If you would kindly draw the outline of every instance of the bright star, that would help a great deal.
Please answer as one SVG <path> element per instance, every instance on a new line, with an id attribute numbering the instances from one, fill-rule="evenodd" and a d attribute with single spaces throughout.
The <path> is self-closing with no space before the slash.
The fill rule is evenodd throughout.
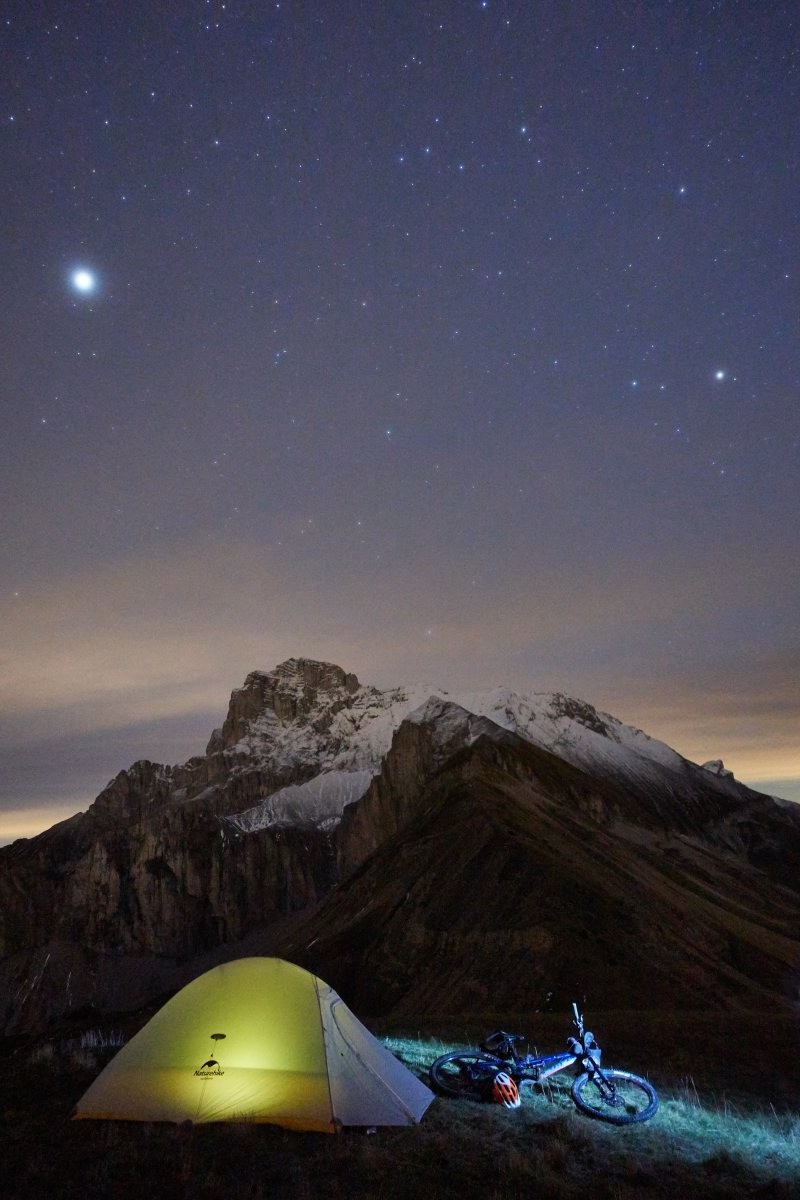
<path id="1" fill-rule="evenodd" d="M 90 271 L 84 268 L 79 268 L 74 270 L 71 276 L 71 281 L 74 288 L 79 292 L 86 293 L 93 291 L 96 286 L 96 279 L 94 274 Z"/>
<path id="2" fill-rule="evenodd" d="M 720 382 L 726 378 L 726 373 L 723 369 L 718 369 L 715 373 L 715 379 Z"/>

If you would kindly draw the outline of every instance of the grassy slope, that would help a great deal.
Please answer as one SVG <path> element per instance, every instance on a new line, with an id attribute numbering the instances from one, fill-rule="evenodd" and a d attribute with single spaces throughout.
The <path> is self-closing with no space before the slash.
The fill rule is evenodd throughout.
<path id="1" fill-rule="evenodd" d="M 520 1112 L 437 1098 L 417 1129 L 348 1132 L 339 1137 L 294 1134 L 270 1127 L 245 1124 L 189 1127 L 66 1120 L 73 1104 L 113 1051 L 99 1037 L 73 1038 L 20 1049 L 3 1060 L 3 1200 L 33 1196 L 165 1200 L 192 1196 L 202 1200 L 291 1196 L 295 1200 L 364 1197 L 398 1200 L 477 1197 L 591 1197 L 595 1200 L 691 1195 L 694 1200 L 716 1197 L 800 1197 L 800 1116 L 779 1097 L 785 1090 L 768 1067 L 769 1052 L 746 1088 L 716 1089 L 727 1071 L 712 1040 L 704 1036 L 705 1051 L 686 1058 L 694 1073 L 679 1074 L 683 1064 L 658 1052 L 606 1056 L 611 1063 L 647 1072 L 660 1091 L 662 1107 L 652 1123 L 620 1130 L 587 1119 L 574 1110 L 566 1085 L 526 1099 Z M 423 1075 L 433 1058 L 460 1043 L 420 1037 L 390 1037 L 387 1044 L 414 1070 Z M 563 1039 L 555 1038 L 545 1048 L 556 1048 Z"/>

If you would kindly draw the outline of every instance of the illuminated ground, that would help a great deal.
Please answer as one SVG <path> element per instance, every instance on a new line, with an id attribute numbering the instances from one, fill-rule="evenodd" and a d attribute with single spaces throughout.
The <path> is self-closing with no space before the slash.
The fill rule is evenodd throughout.
<path id="1" fill-rule="evenodd" d="M 338 1137 L 297 1133 L 251 1124 L 192 1126 L 66 1120 L 74 1103 L 115 1049 L 110 1033 L 93 1030 L 32 1045 L 4 1048 L 4 1196 L 107 1197 L 124 1200 L 158 1194 L 159 1198 L 240 1196 L 313 1198 L 363 1197 L 402 1200 L 458 1197 L 591 1196 L 595 1200 L 691 1195 L 694 1200 L 729 1197 L 800 1197 L 800 1114 L 785 1101 L 779 1080 L 771 1090 L 769 1071 L 756 1078 L 750 1097 L 741 1087 L 718 1091 L 703 1086 L 715 1073 L 698 1057 L 695 1075 L 676 1076 L 668 1060 L 661 1075 L 651 1062 L 646 1071 L 659 1089 L 662 1106 L 652 1123 L 620 1130 L 591 1121 L 574 1111 L 566 1085 L 528 1098 L 516 1114 L 498 1107 L 437 1099 L 416 1129 L 349 1132 Z M 435 1056 L 462 1039 L 387 1038 L 390 1048 L 420 1075 Z M 618 1065 L 645 1067 L 629 1060 Z"/>

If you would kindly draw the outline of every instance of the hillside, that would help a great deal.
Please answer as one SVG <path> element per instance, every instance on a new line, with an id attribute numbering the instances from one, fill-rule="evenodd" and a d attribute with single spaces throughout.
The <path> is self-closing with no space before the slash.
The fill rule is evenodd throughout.
<path id="1" fill-rule="evenodd" d="M 207 964 L 251 950 L 283 954 L 312 967 L 361 1010 L 373 1014 L 537 1008 L 546 996 L 603 998 L 597 1007 L 748 1007 L 797 1001 L 800 979 L 800 810 L 740 786 L 729 775 L 690 763 L 668 747 L 583 702 L 560 695 L 517 696 L 502 689 L 458 698 L 426 688 L 374 689 L 334 665 L 293 658 L 269 673 L 253 672 L 233 694 L 225 721 L 212 735 L 205 754 L 176 767 L 139 762 L 112 780 L 86 813 L 0 851 L 0 1022 L 7 1033 L 40 1029 L 70 1013 L 132 1009 L 180 985 Z"/>
<path id="2" fill-rule="evenodd" d="M 546 1004 L 565 1010 L 576 996 L 592 1008 L 688 1009 L 708 1006 L 757 1008 L 776 996 L 789 996 L 800 958 L 799 895 L 731 849 L 736 822 L 717 813 L 702 827 L 698 794 L 666 825 L 661 801 L 594 779 L 543 750 L 496 730 L 454 753 L 438 771 L 422 772 L 413 804 L 406 789 L 403 820 L 397 820 L 393 835 L 354 867 L 361 828 L 387 827 L 382 784 L 390 797 L 404 794 L 397 772 L 398 745 L 390 753 L 384 774 L 359 805 L 345 811 L 338 845 L 346 866 L 342 880 L 280 947 L 285 955 L 342 984 L 362 1011 L 411 1020 L 418 1013 L 523 1012 Z M 417 738 L 424 741 L 431 727 L 416 725 Z"/>

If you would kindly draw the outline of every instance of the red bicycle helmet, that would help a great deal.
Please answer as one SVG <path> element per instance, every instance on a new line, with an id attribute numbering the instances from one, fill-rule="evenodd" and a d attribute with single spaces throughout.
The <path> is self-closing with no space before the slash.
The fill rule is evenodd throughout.
<path id="1" fill-rule="evenodd" d="M 494 1102 L 501 1104 L 507 1108 L 512 1109 L 519 1108 L 521 1103 L 517 1086 L 513 1079 L 505 1072 L 500 1072 L 494 1077 L 492 1088 L 492 1098 Z"/>

